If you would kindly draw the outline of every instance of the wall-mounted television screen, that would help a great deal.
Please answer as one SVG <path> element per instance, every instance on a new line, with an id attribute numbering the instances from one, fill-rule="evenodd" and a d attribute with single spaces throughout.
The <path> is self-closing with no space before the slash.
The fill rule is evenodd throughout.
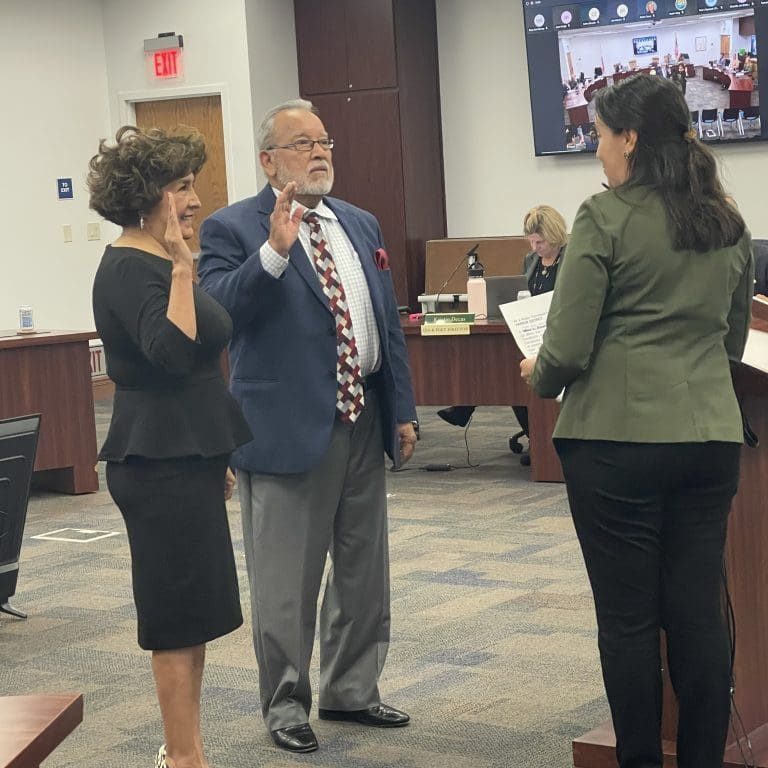
<path id="1" fill-rule="evenodd" d="M 560 0 L 523 0 L 535 155 L 596 151 L 597 143 L 595 128 L 595 97 L 601 89 L 640 72 L 671 79 L 682 92 L 690 110 L 692 126 L 703 141 L 716 143 L 741 142 L 768 139 L 768 126 L 764 129 L 760 109 L 760 83 L 768 83 L 768 59 L 764 64 L 760 55 L 764 47 L 768 51 L 768 0 L 589 0 L 565 4 Z"/>
<path id="2" fill-rule="evenodd" d="M 637 56 L 657 53 L 657 38 L 654 34 L 649 36 L 637 37 L 632 39 L 633 52 Z"/>

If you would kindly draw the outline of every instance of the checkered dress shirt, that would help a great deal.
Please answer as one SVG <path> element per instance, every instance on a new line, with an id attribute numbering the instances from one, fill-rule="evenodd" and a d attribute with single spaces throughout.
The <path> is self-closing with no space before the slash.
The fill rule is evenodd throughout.
<path id="1" fill-rule="evenodd" d="M 320 225 L 335 263 L 346 296 L 354 334 L 360 358 L 361 374 L 364 378 L 377 370 L 380 364 L 380 339 L 367 283 L 359 257 L 334 212 L 322 200 L 314 210 L 320 220 Z M 275 278 L 279 278 L 287 267 L 289 261 L 274 251 L 267 240 L 261 247 L 260 256 L 263 268 Z M 315 274 L 316 269 L 312 256 L 312 249 L 308 224 L 302 220 L 299 229 L 299 239 Z M 291 210 L 292 214 L 298 205 L 295 200 Z M 371 258 L 374 254 L 364 254 Z"/>

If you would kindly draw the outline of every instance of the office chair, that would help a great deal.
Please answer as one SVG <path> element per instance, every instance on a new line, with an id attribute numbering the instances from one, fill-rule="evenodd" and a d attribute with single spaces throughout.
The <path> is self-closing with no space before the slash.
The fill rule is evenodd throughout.
<path id="1" fill-rule="evenodd" d="M 700 117 L 700 134 L 701 138 L 720 138 L 722 135 L 722 127 L 719 120 L 718 110 L 716 109 L 707 109 L 701 110 Z M 705 126 L 712 126 L 706 129 Z"/>
<path id="2" fill-rule="evenodd" d="M 528 411 L 526 406 L 513 406 L 512 407 L 521 429 L 509 438 L 509 447 L 512 452 L 516 454 L 523 454 L 523 446 L 520 442 L 521 437 L 529 438 L 528 427 Z M 521 456 L 521 464 L 527 467 L 530 463 L 530 457 L 528 453 Z"/>
<path id="3" fill-rule="evenodd" d="M 748 128 L 755 127 L 759 130 L 761 126 L 760 121 L 760 116 L 759 107 L 754 107 L 750 106 L 743 109 L 741 113 L 743 128 Z"/>
<path id="4" fill-rule="evenodd" d="M 741 110 L 737 108 L 724 108 L 720 120 L 720 130 L 721 136 L 724 136 L 724 126 L 731 128 L 735 126 L 740 136 L 744 136 L 744 131 L 741 120 Z"/>
<path id="5" fill-rule="evenodd" d="M 701 128 L 699 120 L 699 110 L 695 110 L 690 112 L 691 129 L 696 131 L 697 135 L 701 138 Z"/>

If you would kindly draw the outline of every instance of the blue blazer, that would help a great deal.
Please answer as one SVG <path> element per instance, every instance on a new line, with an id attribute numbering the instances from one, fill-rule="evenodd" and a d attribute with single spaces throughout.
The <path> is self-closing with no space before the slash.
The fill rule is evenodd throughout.
<path id="1" fill-rule="evenodd" d="M 292 248 L 287 269 L 277 280 L 262 268 L 259 249 L 269 237 L 270 219 L 276 198 L 269 184 L 257 195 L 219 210 L 205 220 L 200 230 L 201 252 L 198 271 L 202 287 L 227 309 L 233 320 L 233 337 L 230 347 L 231 389 L 243 410 L 255 439 L 234 452 L 232 465 L 249 471 L 276 474 L 309 472 L 320 461 L 328 446 L 336 413 L 336 323 L 315 271 L 299 239 Z M 323 200 L 335 213 L 359 256 L 367 282 L 381 342 L 381 368 L 377 389 L 382 408 L 385 450 L 395 462 L 399 453 L 396 425 L 417 418 L 406 350 L 389 269 L 378 269 L 373 253 L 383 245 L 378 221 L 368 212 L 332 197 Z"/>

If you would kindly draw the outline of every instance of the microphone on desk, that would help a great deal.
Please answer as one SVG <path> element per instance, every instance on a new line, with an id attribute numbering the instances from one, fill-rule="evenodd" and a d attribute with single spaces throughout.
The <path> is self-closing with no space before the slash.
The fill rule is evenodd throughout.
<path id="1" fill-rule="evenodd" d="M 477 261 L 477 251 L 479 247 L 479 243 L 474 246 L 465 254 L 461 256 L 451 273 L 442 284 L 435 295 L 435 311 L 438 312 L 439 299 L 440 295 L 443 291 L 451 279 L 456 273 L 461 265 L 467 260 L 469 267 Z"/>

